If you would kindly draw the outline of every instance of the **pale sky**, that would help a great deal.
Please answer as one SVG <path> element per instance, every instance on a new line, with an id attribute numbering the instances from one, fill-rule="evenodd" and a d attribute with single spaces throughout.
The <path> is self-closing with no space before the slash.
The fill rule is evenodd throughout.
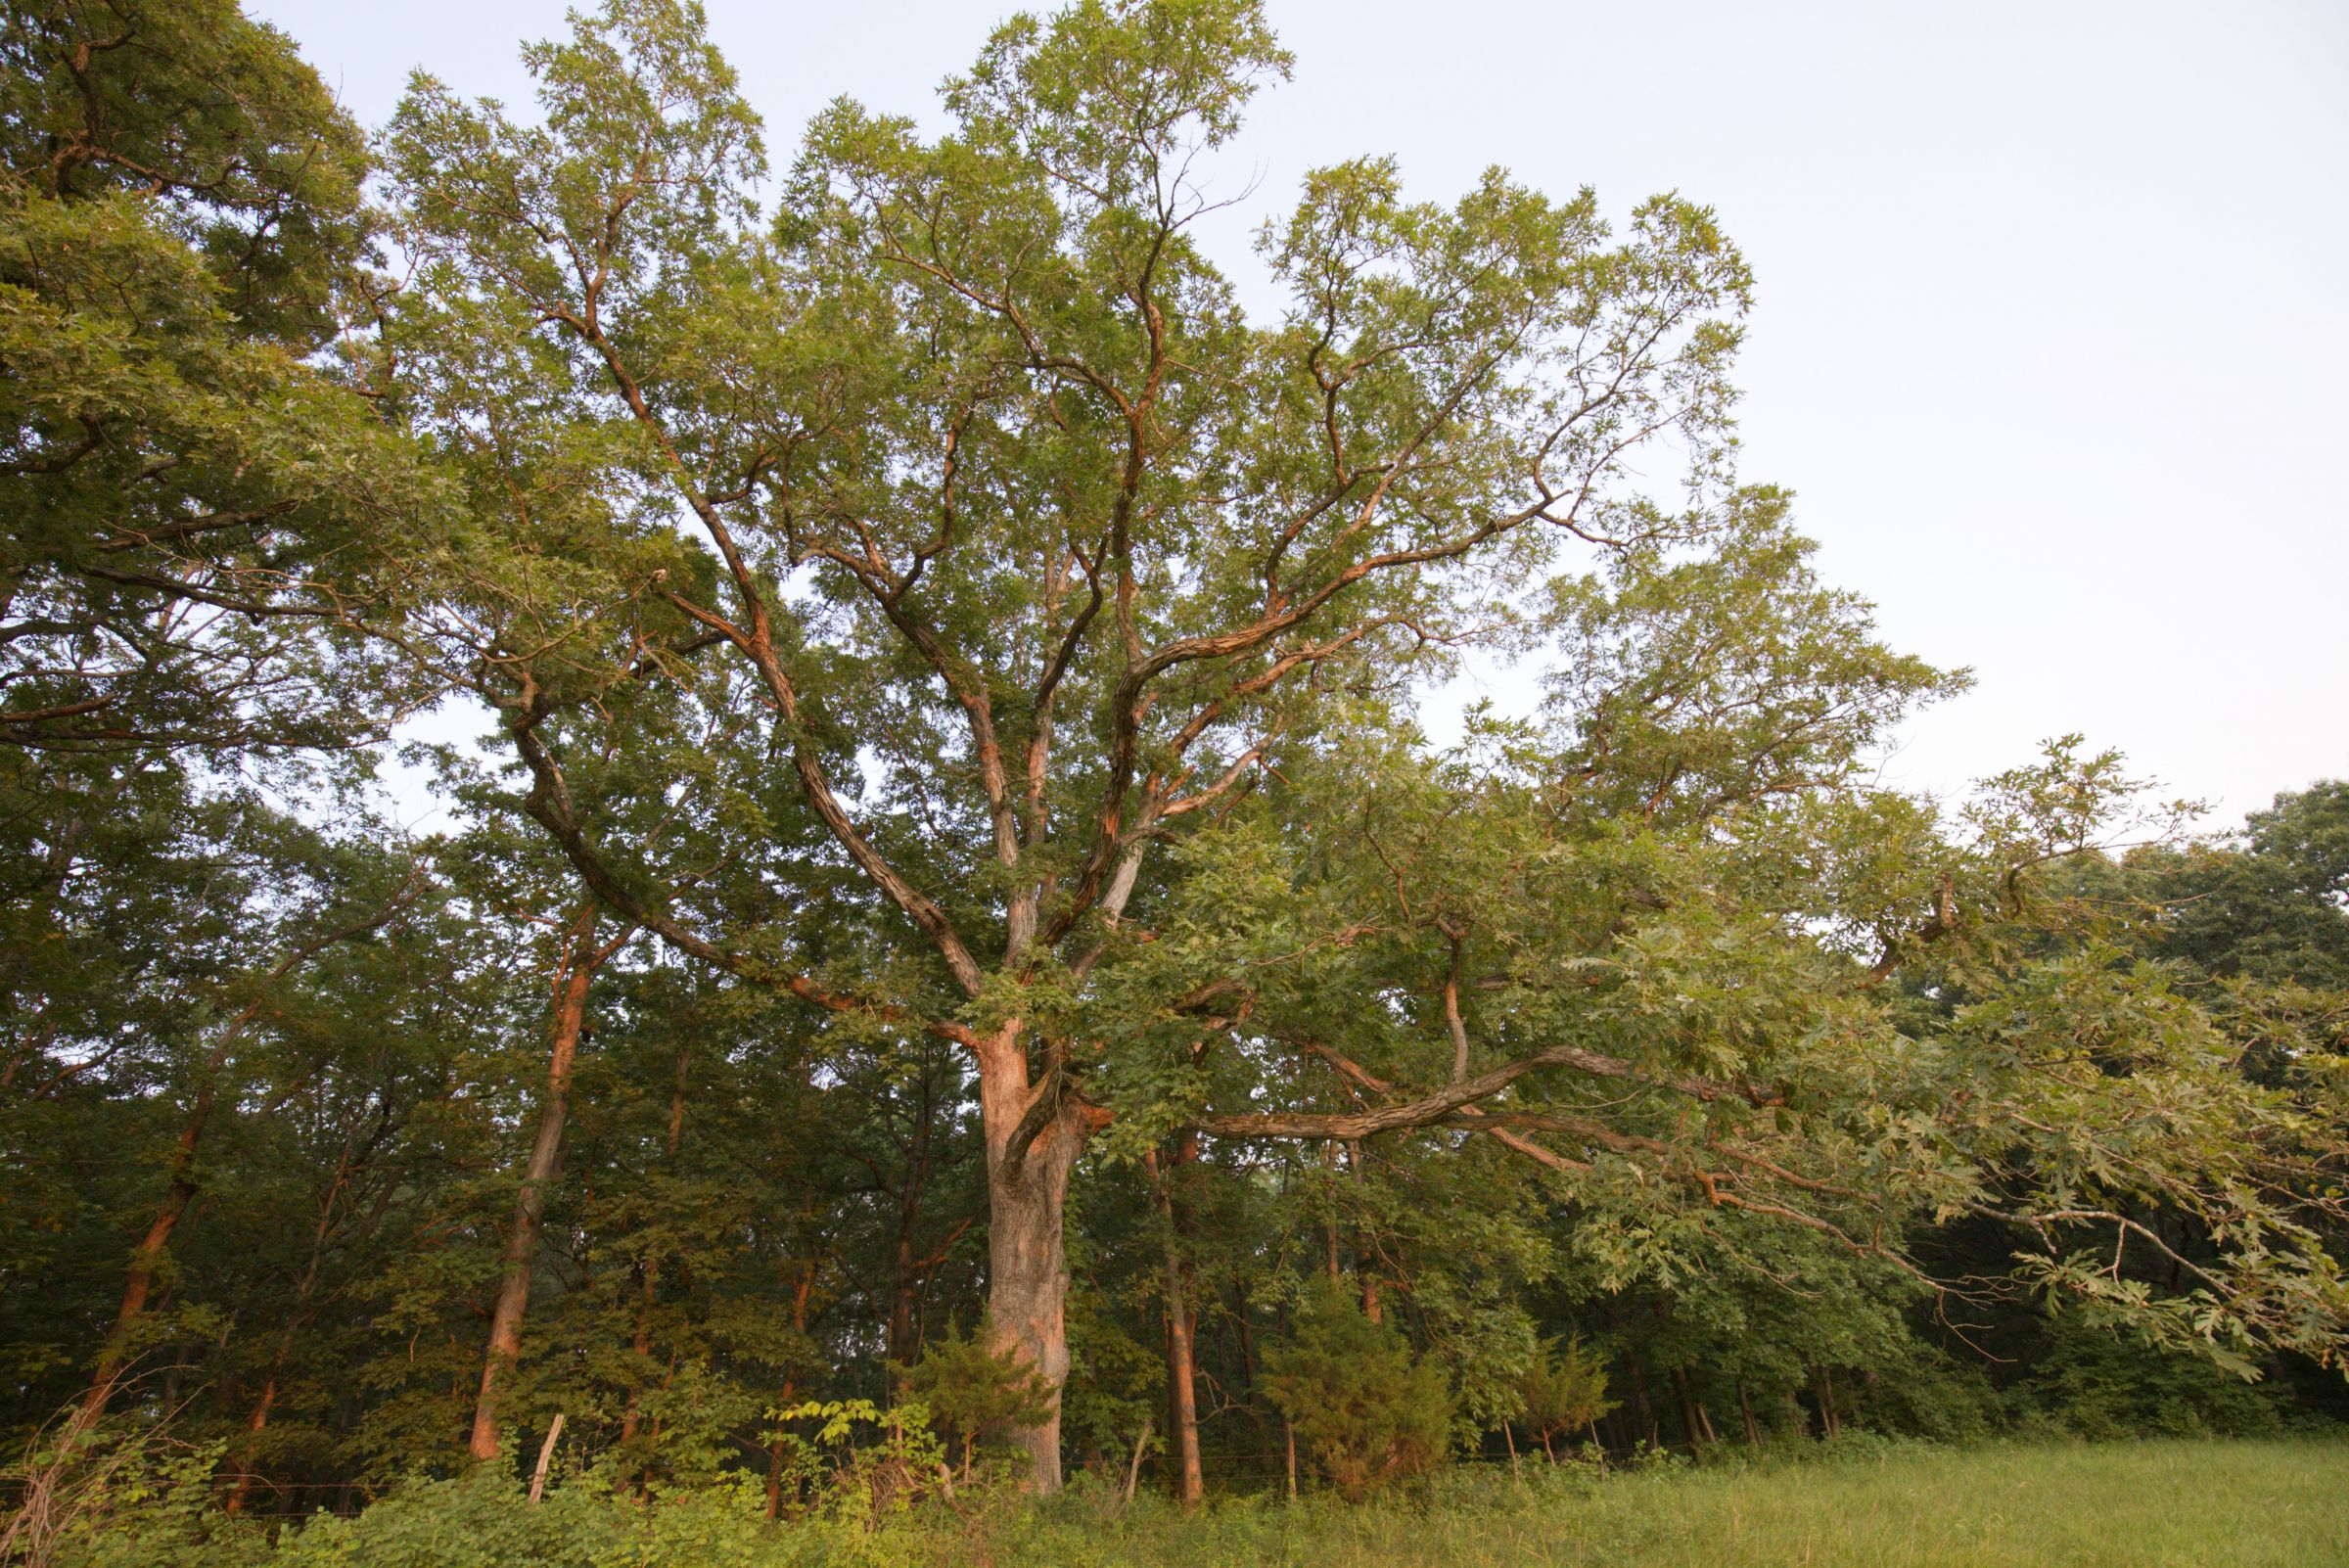
<path id="1" fill-rule="evenodd" d="M 1978 673 L 1974 692 L 1912 722 L 1888 778 L 1941 791 L 2030 758 L 2040 737 L 2074 730 L 2123 750 L 2176 794 L 2211 798 L 2217 827 L 2280 791 L 2349 771 L 2349 7 L 2330 0 L 1840 4 L 1692 0 L 1667 5 L 1269 0 L 1297 77 L 1260 98 L 1220 188 L 1256 190 L 1209 238 L 1226 267 L 1249 280 L 1248 230 L 1291 202 L 1304 169 L 1362 154 L 1397 155 L 1413 197 L 1450 200 L 1493 162 L 1556 195 L 1590 184 L 1613 215 L 1664 188 L 1714 206 L 1759 275 L 1758 302 L 1741 370 L 1745 478 L 1791 486 L 1828 580 L 1871 596 L 1894 645 Z M 807 115 L 841 94 L 937 125 L 936 83 L 967 64 L 1008 4 L 876 1 L 819 6 L 710 0 L 712 30 L 767 124 L 770 156 L 787 164 Z M 517 45 L 563 29 L 560 0 L 253 0 L 248 9 L 287 29 L 361 121 L 380 125 L 418 64 L 464 92 L 529 102 Z"/>

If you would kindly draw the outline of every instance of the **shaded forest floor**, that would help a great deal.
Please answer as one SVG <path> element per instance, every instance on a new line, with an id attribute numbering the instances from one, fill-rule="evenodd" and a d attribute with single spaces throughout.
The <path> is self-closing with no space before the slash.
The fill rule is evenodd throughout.
<path id="1" fill-rule="evenodd" d="M 1262 1564 L 1295 1568 L 1478 1568 L 1535 1564 L 1575 1568 L 2041 1568 L 2044 1564 L 2090 1568 L 2305 1568 L 2349 1563 L 2349 1445 L 2336 1441 L 2153 1441 L 2096 1446 L 2000 1446 L 1968 1451 L 1888 1446 L 1811 1462 L 1716 1469 L 1655 1468 L 1595 1478 L 1529 1474 L 1521 1486 L 1498 1474 L 1453 1477 L 1425 1499 L 1358 1508 L 1244 1502 L 1220 1505 L 1188 1519 L 1153 1509 L 1116 1523 L 1079 1516 L 1082 1499 L 1008 1528 L 989 1544 L 995 1568 L 1097 1564 L 1104 1568 L 1203 1568 Z"/>

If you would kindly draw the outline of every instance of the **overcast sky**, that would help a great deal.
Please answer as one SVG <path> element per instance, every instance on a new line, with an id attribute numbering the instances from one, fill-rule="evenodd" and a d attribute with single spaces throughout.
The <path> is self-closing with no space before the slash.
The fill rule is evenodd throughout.
<path id="1" fill-rule="evenodd" d="M 1248 230 L 1291 202 L 1302 170 L 1369 152 L 1398 155 L 1413 197 L 1449 200 L 1493 162 L 1557 195 L 1589 183 L 1613 214 L 1665 188 L 1712 205 L 1756 268 L 1759 300 L 1741 372 L 1746 478 L 1789 485 L 1830 580 L 1871 596 L 1896 646 L 1978 672 L 1976 690 L 1911 723 L 1888 776 L 1942 791 L 2027 759 L 2042 736 L 2080 729 L 2183 793 L 2216 801 L 2213 825 L 2349 766 L 2349 13 L 2338 0 L 1810 4 L 1687 0 L 1668 6 L 1488 0 L 1270 0 L 1271 19 L 1298 59 L 1295 80 L 1260 99 L 1223 185 L 1256 192 L 1210 243 L 1246 279 Z M 937 125 L 935 84 L 968 63 L 1006 4 L 875 1 L 815 6 L 710 0 L 712 29 L 767 123 L 770 155 L 786 164 L 808 115 L 841 94 Z M 419 64 L 462 91 L 528 101 L 517 44 L 562 29 L 560 0 L 249 0 L 249 9 L 287 29 L 362 121 L 380 125 Z"/>

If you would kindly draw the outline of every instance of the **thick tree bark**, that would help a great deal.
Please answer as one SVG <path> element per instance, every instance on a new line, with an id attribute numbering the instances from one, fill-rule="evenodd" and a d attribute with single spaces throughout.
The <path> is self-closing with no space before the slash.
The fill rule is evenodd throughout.
<path id="1" fill-rule="evenodd" d="M 1069 1280 L 1065 1255 L 1063 1214 L 1071 1174 L 1084 1141 L 1104 1118 L 1065 1089 L 1065 1082 L 1053 1071 L 1032 1086 L 1017 1021 L 977 1040 L 990 1205 L 990 1349 L 1037 1369 L 1048 1391 L 1048 1413 L 1036 1426 L 1004 1432 L 1005 1438 L 1032 1457 L 1031 1489 L 1046 1495 L 1061 1487 L 1060 1398 L 1069 1363 L 1064 1314 Z"/>
<path id="2" fill-rule="evenodd" d="M 591 901 L 574 918 L 556 984 L 549 1033 L 548 1079 L 533 1141 L 512 1216 L 468 1449 L 476 1460 L 496 1459 L 500 1451 L 498 1413 L 501 1378 L 517 1364 L 547 1190 L 555 1179 L 566 1127 L 572 1072 L 584 1018 L 584 1003 L 595 969 L 619 946 L 617 942 L 601 949 L 591 947 L 597 911 Z"/>

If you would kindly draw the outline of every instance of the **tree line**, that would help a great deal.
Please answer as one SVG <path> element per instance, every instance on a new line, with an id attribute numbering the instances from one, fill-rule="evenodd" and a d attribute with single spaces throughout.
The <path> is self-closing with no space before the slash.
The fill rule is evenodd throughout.
<path id="1" fill-rule="evenodd" d="M 1006 23 L 944 95 L 946 131 L 837 102 L 779 167 L 695 5 L 615 0 L 527 53 L 536 107 L 466 101 L 421 70 L 386 127 L 355 126 L 283 35 L 216 0 L 7 0 L 0 68 L 0 1421 L 23 1435 L 159 1422 L 216 1441 L 223 1510 L 347 1508 L 395 1477 L 553 1451 L 639 1487 L 760 1477 L 771 1513 L 798 1505 L 806 1401 L 918 1397 L 948 1433 L 1008 1447 L 1032 1487 L 1155 1465 L 1177 1495 L 1317 1475 L 1354 1494 L 1464 1450 L 1516 1459 L 1874 1429 L 1955 1436 L 2033 1418 L 2114 1432 L 2341 1416 L 2349 787 L 2319 783 L 2215 840 L 2074 737 L 1947 802 L 1885 787 L 1872 767 L 1896 726 L 1966 681 L 1888 646 L 1864 600 L 1820 581 L 1785 492 L 1738 477 L 1732 377 L 1752 278 L 1708 209 L 1663 195 L 1621 215 L 1490 172 L 1451 205 L 1408 200 L 1389 160 L 1318 169 L 1256 242 L 1282 309 L 1251 315 L 1195 234 L 1247 103 L 1291 64 L 1249 0 L 1098 0 Z M 1468 660 L 1544 671 L 1531 714 L 1471 710 L 1455 743 L 1430 741 L 1424 709 Z"/>

